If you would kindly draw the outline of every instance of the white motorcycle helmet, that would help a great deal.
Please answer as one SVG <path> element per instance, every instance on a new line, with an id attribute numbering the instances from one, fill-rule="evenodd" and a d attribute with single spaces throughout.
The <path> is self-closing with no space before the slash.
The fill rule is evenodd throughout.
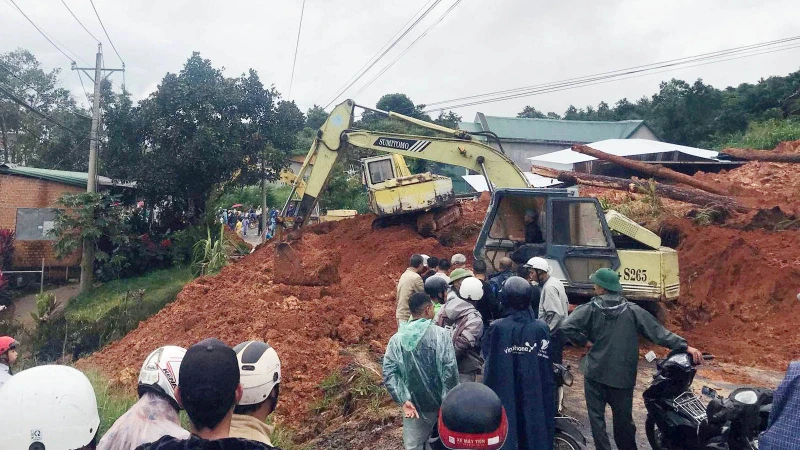
<path id="1" fill-rule="evenodd" d="M 459 290 L 459 297 L 465 300 L 476 301 L 480 300 L 483 296 L 483 286 L 482 282 L 478 279 L 473 277 L 468 277 L 463 280 Z"/>
<path id="2" fill-rule="evenodd" d="M 25 370 L 10 378 L 0 390 L 0 448 L 7 449 L 51 450 L 75 450 L 91 444 L 96 437 L 100 422 L 95 394 L 92 386 L 84 374 L 72 367 L 56 365 L 44 365 Z"/>
<path id="3" fill-rule="evenodd" d="M 276 351 L 269 344 L 259 341 L 246 341 L 234 347 L 239 365 L 240 371 L 240 381 L 243 387 L 243 394 L 239 404 L 243 406 L 259 404 L 267 399 L 275 386 L 279 384 L 281 379 L 280 368 L 280 361 Z M 277 404 L 277 397 L 275 403 Z"/>
<path id="4" fill-rule="evenodd" d="M 540 270 L 549 274 L 550 270 L 550 266 L 548 262 L 544 258 L 540 257 L 534 257 L 529 259 L 525 265 L 525 266 L 536 270 Z"/>
<path id="5" fill-rule="evenodd" d="M 176 410 L 181 410 L 175 397 L 175 389 L 178 385 L 179 368 L 186 351 L 185 349 L 177 346 L 163 346 L 153 351 L 145 360 L 140 371 L 138 379 L 138 393 L 141 398 L 146 392 L 153 392 L 167 398 Z"/>

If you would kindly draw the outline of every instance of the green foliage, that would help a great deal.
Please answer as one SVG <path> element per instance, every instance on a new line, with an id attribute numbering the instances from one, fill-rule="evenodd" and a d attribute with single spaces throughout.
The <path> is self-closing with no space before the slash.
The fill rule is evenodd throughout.
<path id="1" fill-rule="evenodd" d="M 771 119 L 763 122 L 754 122 L 749 125 L 746 132 L 740 132 L 728 136 L 716 146 L 718 149 L 731 148 L 748 148 L 768 150 L 774 149 L 779 142 L 796 140 L 800 139 L 800 119 L 789 119 L 785 120 L 777 119 Z"/>
<path id="2" fill-rule="evenodd" d="M 323 123 L 327 120 L 328 114 L 323 108 L 316 104 L 314 104 L 313 107 L 308 109 L 306 116 L 306 120 L 305 127 L 311 129 L 315 131 L 321 127 Z"/>
<path id="3" fill-rule="evenodd" d="M 196 243 L 194 249 L 194 257 L 192 265 L 192 271 L 194 276 L 202 276 L 217 273 L 228 264 L 229 256 L 234 253 L 235 249 L 233 245 L 224 233 L 225 224 L 220 227 L 220 233 L 217 238 L 213 238 L 210 229 L 207 229 L 207 238 L 201 240 Z"/>
<path id="4" fill-rule="evenodd" d="M 14 251 L 14 246 L 15 234 L 14 230 L 8 229 L 0 229 L 0 271 L 4 268 L 10 270 L 12 266 Z"/>
<path id="5" fill-rule="evenodd" d="M 244 209 L 251 207 L 257 209 L 261 204 L 262 197 L 261 186 L 243 186 L 241 187 L 233 187 L 220 192 L 211 202 L 211 210 L 215 213 L 222 209 L 230 209 L 233 204 L 242 204 Z M 275 206 L 270 202 L 271 192 L 272 189 L 268 187 L 267 194 L 267 202 L 268 206 Z"/>
<path id="6" fill-rule="evenodd" d="M 63 77 L 59 68 L 48 72 L 44 70 L 38 60 L 28 50 L 18 49 L 7 53 L 0 54 L 0 83 L 26 102 L 41 110 L 45 111 L 55 119 L 77 133 L 73 134 L 38 116 L 4 96 L 0 96 L 0 160 L 40 168 L 55 168 L 63 170 L 86 171 L 88 165 L 87 154 L 90 123 L 89 112 L 77 106 L 69 91 L 59 85 L 59 79 Z"/>
<path id="7" fill-rule="evenodd" d="M 53 248 L 57 258 L 63 258 L 73 253 L 81 246 L 82 242 L 87 241 L 96 247 L 95 256 L 96 260 L 102 262 L 109 260 L 111 255 L 99 247 L 98 243 L 103 239 L 108 239 L 115 245 L 120 245 L 126 242 L 128 228 L 123 216 L 124 212 L 118 198 L 106 192 L 96 193 L 64 194 L 58 199 L 58 204 L 65 208 L 57 213 L 52 234 L 57 238 Z"/>
<path id="8" fill-rule="evenodd" d="M 182 267 L 165 270 L 155 271 L 140 277 L 112 281 L 101 286 L 86 294 L 82 294 L 74 298 L 67 304 L 63 315 L 40 323 L 31 339 L 36 352 L 36 358 L 43 361 L 52 361 L 62 356 L 65 351 L 76 359 L 81 356 L 96 351 L 107 344 L 124 336 L 141 322 L 156 313 L 169 303 L 174 300 L 185 284 L 194 279 L 188 268 Z"/>
<path id="9" fill-rule="evenodd" d="M 351 209 L 363 213 L 368 212 L 368 199 L 366 189 L 362 182 L 360 176 L 350 176 L 345 172 L 341 163 L 337 163 L 329 179 L 328 183 L 320 196 L 319 204 L 323 210 L 336 209 Z"/>
<path id="10" fill-rule="evenodd" d="M 36 312 L 31 312 L 31 316 L 36 323 L 47 322 L 53 317 L 57 305 L 56 300 L 56 296 L 52 293 L 44 292 L 36 295 Z"/>
<path id="11" fill-rule="evenodd" d="M 462 117 L 454 112 L 449 110 L 446 114 L 443 110 L 439 115 L 434 121 L 434 123 L 450 128 L 454 129 L 458 129 L 458 122 L 462 121 Z"/>

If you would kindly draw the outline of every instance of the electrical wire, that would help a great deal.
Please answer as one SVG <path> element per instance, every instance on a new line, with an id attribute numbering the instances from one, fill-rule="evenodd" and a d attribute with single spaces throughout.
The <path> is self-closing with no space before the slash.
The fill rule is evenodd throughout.
<path id="1" fill-rule="evenodd" d="M 297 36 L 296 42 L 296 46 L 294 56 L 290 81 L 290 84 L 288 94 L 288 100 L 291 100 L 291 95 L 295 70 L 301 32 L 305 5 L 305 0 L 303 0 L 302 5 L 300 19 Z"/>
<path id="2" fill-rule="evenodd" d="M 323 108 L 326 109 L 356 83 L 362 77 L 401 40 L 443 0 L 433 0 L 432 4 L 427 3 L 416 13 L 411 18 L 376 54 L 360 69 L 356 73 L 354 76 L 339 89 Z"/>
<path id="3" fill-rule="evenodd" d="M 776 52 L 800 48 L 800 44 L 770 49 L 763 49 L 759 51 L 752 51 L 734 55 L 730 55 L 726 58 L 718 59 L 675 67 L 655 67 L 663 70 L 650 70 L 645 73 L 629 72 L 607 77 L 583 80 L 572 83 L 551 83 L 540 88 L 486 99 L 434 108 L 426 109 L 426 113 L 442 111 L 449 109 L 465 107 L 497 102 L 506 100 L 567 90 L 625 80 L 682 69 L 713 64 L 768 54 Z M 437 102 L 441 104 L 445 102 Z"/>
<path id="4" fill-rule="evenodd" d="M 356 92 L 353 97 L 358 97 L 358 95 L 370 86 L 388 70 L 412 48 L 418 42 L 423 38 L 450 13 L 457 7 L 462 0 L 456 0 L 445 12 L 418 37 L 413 41 L 393 60 L 386 66 L 373 78 Z"/>
<path id="5" fill-rule="evenodd" d="M 9 0 L 14 7 L 32 24 L 46 40 L 69 60 L 74 63 L 75 61 L 69 56 L 48 37 L 21 9 L 15 2 L 14 0 Z"/>
<path id="6" fill-rule="evenodd" d="M 59 127 L 73 134 L 79 135 L 81 134 L 64 125 L 49 115 L 41 111 L 37 108 L 29 104 L 17 96 L 9 89 L 4 86 L 0 85 L 0 93 L 5 95 L 15 103 L 29 110 L 35 114 L 53 123 Z M 90 118 L 84 116 L 78 115 L 80 117 Z"/>
<path id="7" fill-rule="evenodd" d="M 125 65 L 124 61 L 121 57 L 115 46 L 110 38 L 104 25 L 94 4 L 93 0 L 90 0 L 91 5 L 106 36 L 114 51 L 118 57 L 123 66 L 123 70 Z"/>
<path id="8" fill-rule="evenodd" d="M 557 87 L 571 84 L 590 82 L 607 78 L 621 76 L 663 68 L 689 64 L 695 62 L 727 56 L 771 46 L 794 42 L 800 40 L 800 36 L 787 38 L 707 53 L 637 66 L 605 72 L 548 83 L 486 93 L 430 103 L 426 106 L 433 106 L 480 98 L 514 93 L 551 87 Z"/>
<path id="9" fill-rule="evenodd" d="M 0 68 L 1 68 L 12 76 L 17 79 L 26 87 L 34 91 L 42 97 L 46 97 L 46 95 L 40 91 L 34 86 L 24 80 L 23 78 L 16 74 L 9 68 L 0 62 Z M 90 117 L 84 115 L 73 111 L 66 111 L 79 117 L 90 119 Z M 84 88 L 84 93 L 88 96 Z"/>
<path id="10" fill-rule="evenodd" d="M 72 16 L 80 25 L 93 39 L 99 43 L 100 43 L 100 40 L 95 37 L 87 28 L 77 17 L 69 7 L 66 3 L 65 0 L 61 0 L 62 3 L 66 8 Z"/>

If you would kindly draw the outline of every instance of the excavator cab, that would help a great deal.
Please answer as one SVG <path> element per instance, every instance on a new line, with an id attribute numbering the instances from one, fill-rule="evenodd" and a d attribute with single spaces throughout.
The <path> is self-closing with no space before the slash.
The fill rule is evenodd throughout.
<path id="1" fill-rule="evenodd" d="M 588 277 L 598 269 L 605 267 L 618 270 L 620 262 L 612 235 L 599 202 L 594 198 L 572 197 L 567 189 L 496 189 L 494 193 L 482 230 L 474 251 L 475 258 L 484 260 L 490 273 L 500 271 L 499 262 L 502 257 L 509 257 L 518 265 L 523 264 L 532 257 L 541 256 L 548 260 L 552 269 L 551 275 L 563 281 L 573 295 L 588 296 L 592 294 L 592 284 Z"/>

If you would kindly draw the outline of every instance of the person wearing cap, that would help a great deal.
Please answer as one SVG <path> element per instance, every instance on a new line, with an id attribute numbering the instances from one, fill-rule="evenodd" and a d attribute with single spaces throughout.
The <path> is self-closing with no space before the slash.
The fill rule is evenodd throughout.
<path id="1" fill-rule="evenodd" d="M 443 447 L 452 450 L 499 450 L 505 443 L 508 432 L 508 421 L 505 410 L 499 397 L 488 387 L 479 383 L 468 382 L 460 384 L 454 388 L 445 396 L 440 409 L 437 428 L 438 434 L 431 446 L 434 449 Z"/>
<path id="2" fill-rule="evenodd" d="M 174 393 L 178 384 L 180 364 L 187 350 L 177 346 L 163 346 L 150 353 L 143 363 L 139 374 L 137 392 L 140 398 L 130 409 L 116 420 L 98 443 L 97 450 L 134 450 L 139 446 L 156 440 L 164 436 L 172 436 L 179 439 L 187 439 L 191 434 L 180 426 L 179 407 Z"/>
<path id="3" fill-rule="evenodd" d="M 452 334 L 452 341 L 455 349 L 460 382 L 475 381 L 480 373 L 484 362 L 480 355 L 479 343 L 483 333 L 483 320 L 475 305 L 483 297 L 483 287 L 481 281 L 473 277 L 467 277 L 459 280 L 459 287 L 453 290 L 455 297 L 449 299 L 441 309 L 435 320 L 437 325 L 444 328 Z M 458 271 L 463 269 L 456 269 L 453 273 Z"/>
<path id="4" fill-rule="evenodd" d="M 390 338 L 384 357 L 382 367 L 384 383 L 393 400 L 402 407 L 403 417 L 403 441 L 405 450 L 423 450 L 437 422 L 438 411 L 446 394 L 458 384 L 458 373 L 455 353 L 450 334 L 443 328 L 433 325 L 433 303 L 426 293 L 416 293 L 410 297 L 409 305 L 413 320 L 402 323 L 398 332 Z"/>
<path id="5" fill-rule="evenodd" d="M 481 349 L 485 361 L 483 382 L 495 392 L 502 402 L 508 417 L 509 431 L 504 449 L 552 450 L 555 428 L 555 387 L 553 369 L 548 352 L 549 342 L 549 329 L 543 321 L 536 319 L 530 306 L 531 284 L 526 280 L 515 275 L 505 282 L 501 299 L 508 313 L 504 318 L 494 321 L 484 335 Z"/>
<path id="6" fill-rule="evenodd" d="M 688 346 L 685 339 L 667 330 L 649 313 L 637 305 L 629 302 L 620 294 L 622 290 L 618 273 L 608 268 L 600 268 L 591 277 L 596 295 L 589 302 L 578 307 L 565 321 L 561 328 L 565 336 L 578 346 L 592 345 L 580 364 L 585 381 L 585 396 L 590 423 L 595 445 L 598 450 L 611 450 L 611 445 L 606 431 L 605 420 L 606 405 L 611 405 L 615 443 L 620 450 L 636 449 L 635 434 L 636 429 L 632 415 L 632 405 L 639 355 L 639 336 L 672 350 L 685 351 L 691 355 L 696 364 L 702 363 L 701 351 Z"/>
<path id="7" fill-rule="evenodd" d="M 452 271 L 452 272 L 448 279 L 448 283 L 450 284 L 451 288 L 447 296 L 447 301 L 457 297 L 457 293 L 463 280 L 469 277 L 473 277 L 473 273 L 466 269 L 460 268 Z"/>
<path id="8" fill-rule="evenodd" d="M 262 450 L 275 448 L 262 443 L 245 439 L 230 437 L 230 428 L 235 406 L 242 399 L 243 389 L 240 383 L 239 365 L 235 351 L 220 340 L 211 338 L 199 342 L 188 349 L 179 368 L 179 379 L 175 394 L 178 404 L 186 410 L 191 426 L 191 435 L 188 440 L 165 436 L 154 442 L 139 446 L 136 450 Z"/>
<path id="9" fill-rule="evenodd" d="M 95 450 L 100 422 L 95 393 L 91 383 L 83 373 L 71 367 L 59 365 L 42 365 L 22 371 L 9 380 L 0 391 L 0 449 L 46 450 L 59 449 L 82 450 Z"/>
<path id="10" fill-rule="evenodd" d="M 466 256 L 460 253 L 457 253 L 452 256 L 450 261 L 452 270 L 453 269 L 464 268 L 466 267 L 467 260 Z"/>
<path id="11" fill-rule="evenodd" d="M 13 376 L 12 367 L 16 362 L 18 357 L 18 353 L 16 349 L 19 344 L 12 336 L 0 336 L 0 388 Z"/>
<path id="12" fill-rule="evenodd" d="M 274 428 L 266 424 L 267 417 L 275 410 L 278 401 L 281 377 L 280 366 L 280 360 L 276 351 L 269 344 L 259 341 L 246 341 L 234 347 L 239 365 L 241 382 L 243 387 L 243 396 L 235 408 L 231 424 L 230 436 L 248 439 L 271 445 L 270 435 Z"/>
<path id="13" fill-rule="evenodd" d="M 398 282 L 396 292 L 396 299 L 397 303 L 396 312 L 396 318 L 398 322 L 398 328 L 401 323 L 408 321 L 410 314 L 408 304 L 410 297 L 415 293 L 424 292 L 424 283 L 421 276 L 427 269 L 423 266 L 423 257 L 419 254 L 413 254 L 410 259 L 409 266 L 401 276 Z"/>
<path id="14" fill-rule="evenodd" d="M 535 257 L 528 260 L 525 265 L 530 271 L 531 279 L 542 287 L 538 304 L 538 318 L 544 321 L 549 326 L 551 337 L 551 353 L 552 363 L 561 364 L 563 360 L 563 347 L 565 338 L 560 330 L 560 326 L 569 315 L 569 302 L 563 285 L 560 280 L 550 275 L 551 267 L 545 258 Z"/>

